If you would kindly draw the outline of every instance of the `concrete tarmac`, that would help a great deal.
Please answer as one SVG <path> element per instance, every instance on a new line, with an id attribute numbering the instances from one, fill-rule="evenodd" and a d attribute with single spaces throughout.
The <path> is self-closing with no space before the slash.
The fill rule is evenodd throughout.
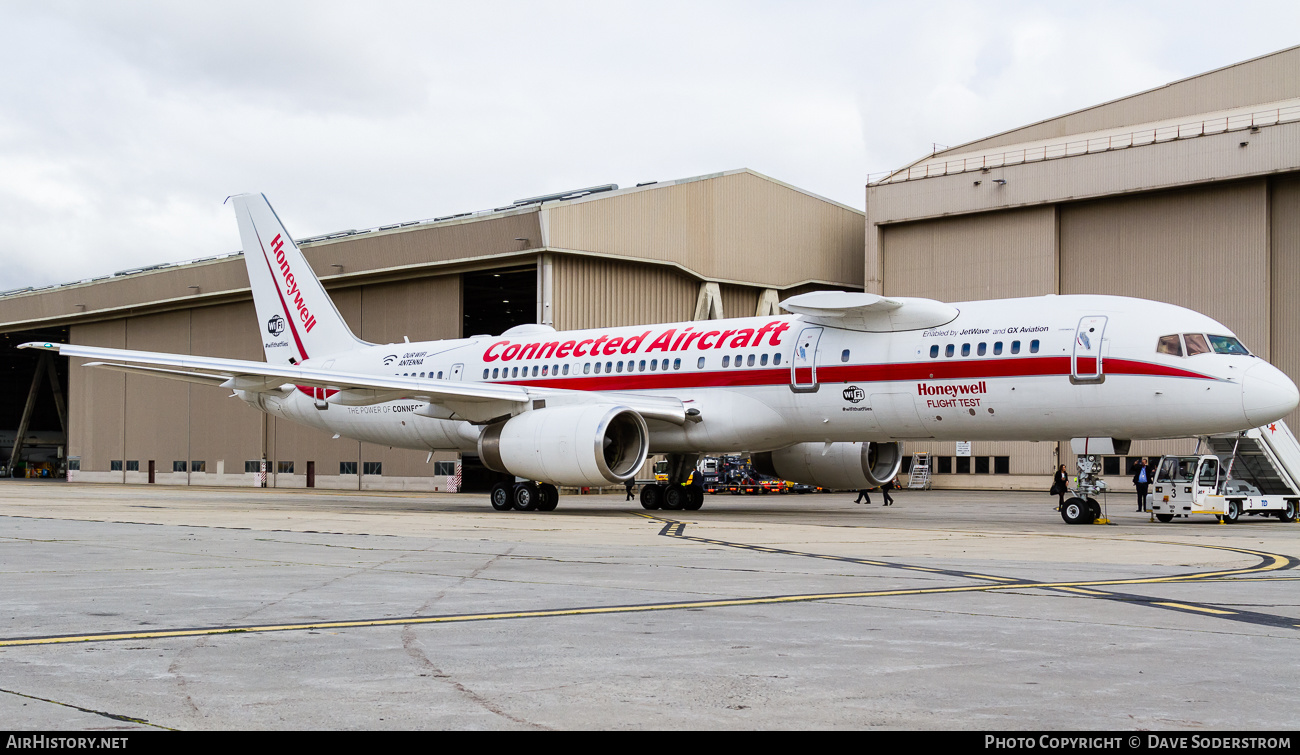
<path id="1" fill-rule="evenodd" d="M 564 496 L 555 513 L 494 512 L 483 495 L 113 486 L 10 481 L 0 484 L 0 721 L 12 729 L 580 729 L 667 728 L 1142 729 L 1285 729 L 1297 727 L 1300 525 L 1248 517 L 1231 526 L 1207 518 L 1160 525 L 1133 511 L 1131 496 L 1109 497 L 1111 525 L 1067 526 L 1044 493 L 898 491 L 894 507 L 853 505 L 854 494 L 708 498 L 700 512 L 646 512 L 622 496 Z"/>

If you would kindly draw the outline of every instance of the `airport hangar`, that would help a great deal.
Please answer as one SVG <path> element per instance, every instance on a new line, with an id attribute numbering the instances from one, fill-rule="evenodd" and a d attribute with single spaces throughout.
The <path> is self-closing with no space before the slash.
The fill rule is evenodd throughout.
<path id="1" fill-rule="evenodd" d="M 811 290 L 862 290 L 863 213 L 746 169 L 618 190 L 614 185 L 527 199 L 485 211 L 298 240 L 305 255 L 356 335 L 371 342 L 396 343 L 498 333 L 517 324 L 539 322 L 566 329 L 775 314 L 778 300 Z M 50 359 L 59 392 L 66 392 L 66 412 L 51 399 L 47 379 L 42 377 L 28 430 L 59 431 L 65 413 L 69 481 L 251 486 L 259 484 L 260 459 L 267 458 L 270 486 L 330 488 L 444 490 L 458 454 L 418 452 L 352 441 L 263 415 L 222 390 L 161 379 L 78 367 L 87 360 Z M 0 294 L 0 332 L 5 353 L 3 429 L 18 427 L 40 356 L 11 347 L 28 340 L 56 340 L 88 345 L 262 360 L 264 356 L 241 253 L 129 271 L 67 285 Z M 464 459 L 463 490 L 488 490 L 491 474 L 470 458 Z"/>
<path id="2" fill-rule="evenodd" d="M 1230 327 L 1250 349 L 1300 382 L 1300 65 L 1300 47 L 1293 47 L 1146 91 L 940 151 L 869 182 L 866 188 L 865 291 L 957 301 L 1057 294 L 1111 294 L 1159 300 L 1201 311 Z M 907 442 L 907 452 L 928 451 L 934 455 L 935 488 L 1046 488 L 1058 462 L 1073 473 L 1075 456 L 1069 443 L 974 442 L 964 458 L 952 442 Z M 1130 466 L 1140 456 L 1193 452 L 1196 441 L 1135 441 L 1126 455 L 1103 459 L 1112 489 L 1132 490 Z M 1300 428 L 1300 409 L 1285 419 L 1290 428 Z M 997 475 L 999 463 L 1011 476 Z"/>

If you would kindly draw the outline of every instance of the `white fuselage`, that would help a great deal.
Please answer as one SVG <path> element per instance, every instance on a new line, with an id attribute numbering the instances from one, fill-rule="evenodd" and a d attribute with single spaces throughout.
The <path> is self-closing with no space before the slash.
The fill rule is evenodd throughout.
<path id="1" fill-rule="evenodd" d="M 1074 437 L 1165 438 L 1240 430 L 1280 418 L 1294 405 L 1294 386 L 1275 368 L 1255 356 L 1210 352 L 1185 357 L 1156 351 L 1159 337 L 1171 334 L 1232 335 L 1224 325 L 1191 310 L 1144 300 L 1105 296 L 1048 296 L 960 303 L 958 318 L 936 329 L 876 333 L 836 328 L 800 315 L 746 318 L 371 346 L 303 363 L 347 372 L 519 385 L 544 390 L 600 391 L 591 400 L 616 403 L 619 392 L 670 396 L 699 411 L 697 423 L 649 422 L 651 453 L 771 450 L 802 442 L 917 440 L 1060 440 Z M 401 448 L 473 450 L 480 429 L 466 422 L 421 416 L 422 400 L 402 400 L 366 406 L 325 405 L 320 388 L 249 397 L 272 414 L 348 437 Z"/>

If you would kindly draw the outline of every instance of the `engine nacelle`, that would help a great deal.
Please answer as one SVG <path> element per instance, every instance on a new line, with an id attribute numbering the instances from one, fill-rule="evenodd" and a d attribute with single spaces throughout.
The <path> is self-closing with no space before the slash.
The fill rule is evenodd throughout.
<path id="1" fill-rule="evenodd" d="M 752 455 L 753 467 L 761 473 L 786 480 L 833 489 L 860 489 L 876 487 L 894 479 L 901 468 L 902 450 L 899 443 L 837 442 L 827 452 L 825 443 L 801 443 L 780 450 Z"/>
<path id="2" fill-rule="evenodd" d="M 478 441 L 479 456 L 483 464 L 493 470 L 532 480 L 560 485 L 597 486 L 620 484 L 633 477 L 645 461 L 649 447 L 647 426 L 641 415 L 626 407 L 607 404 L 597 404 L 535 409 L 489 426 L 481 434 Z"/>

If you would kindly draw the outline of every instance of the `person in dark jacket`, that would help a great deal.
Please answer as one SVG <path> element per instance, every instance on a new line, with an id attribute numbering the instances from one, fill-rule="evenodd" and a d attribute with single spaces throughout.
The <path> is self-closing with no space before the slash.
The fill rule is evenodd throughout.
<path id="1" fill-rule="evenodd" d="M 861 503 L 865 502 L 865 504 L 870 505 L 871 501 L 870 500 L 869 493 L 867 489 L 860 489 L 858 492 L 858 496 L 853 503 Z"/>
<path id="2" fill-rule="evenodd" d="M 1054 476 L 1054 484 L 1048 493 L 1058 495 L 1058 511 L 1064 504 L 1064 497 L 1068 490 L 1068 483 L 1069 477 L 1065 465 L 1060 465 Z"/>
<path id="3" fill-rule="evenodd" d="M 884 497 L 884 506 L 888 506 L 893 505 L 893 499 L 888 492 L 892 489 L 895 488 L 896 484 L 894 480 L 890 480 L 879 487 Z"/>
<path id="4" fill-rule="evenodd" d="M 1137 490 L 1137 512 L 1142 512 L 1146 511 L 1146 504 L 1149 486 L 1155 469 L 1148 463 L 1148 459 L 1144 457 L 1134 468 L 1134 476 L 1132 478 Z"/>

